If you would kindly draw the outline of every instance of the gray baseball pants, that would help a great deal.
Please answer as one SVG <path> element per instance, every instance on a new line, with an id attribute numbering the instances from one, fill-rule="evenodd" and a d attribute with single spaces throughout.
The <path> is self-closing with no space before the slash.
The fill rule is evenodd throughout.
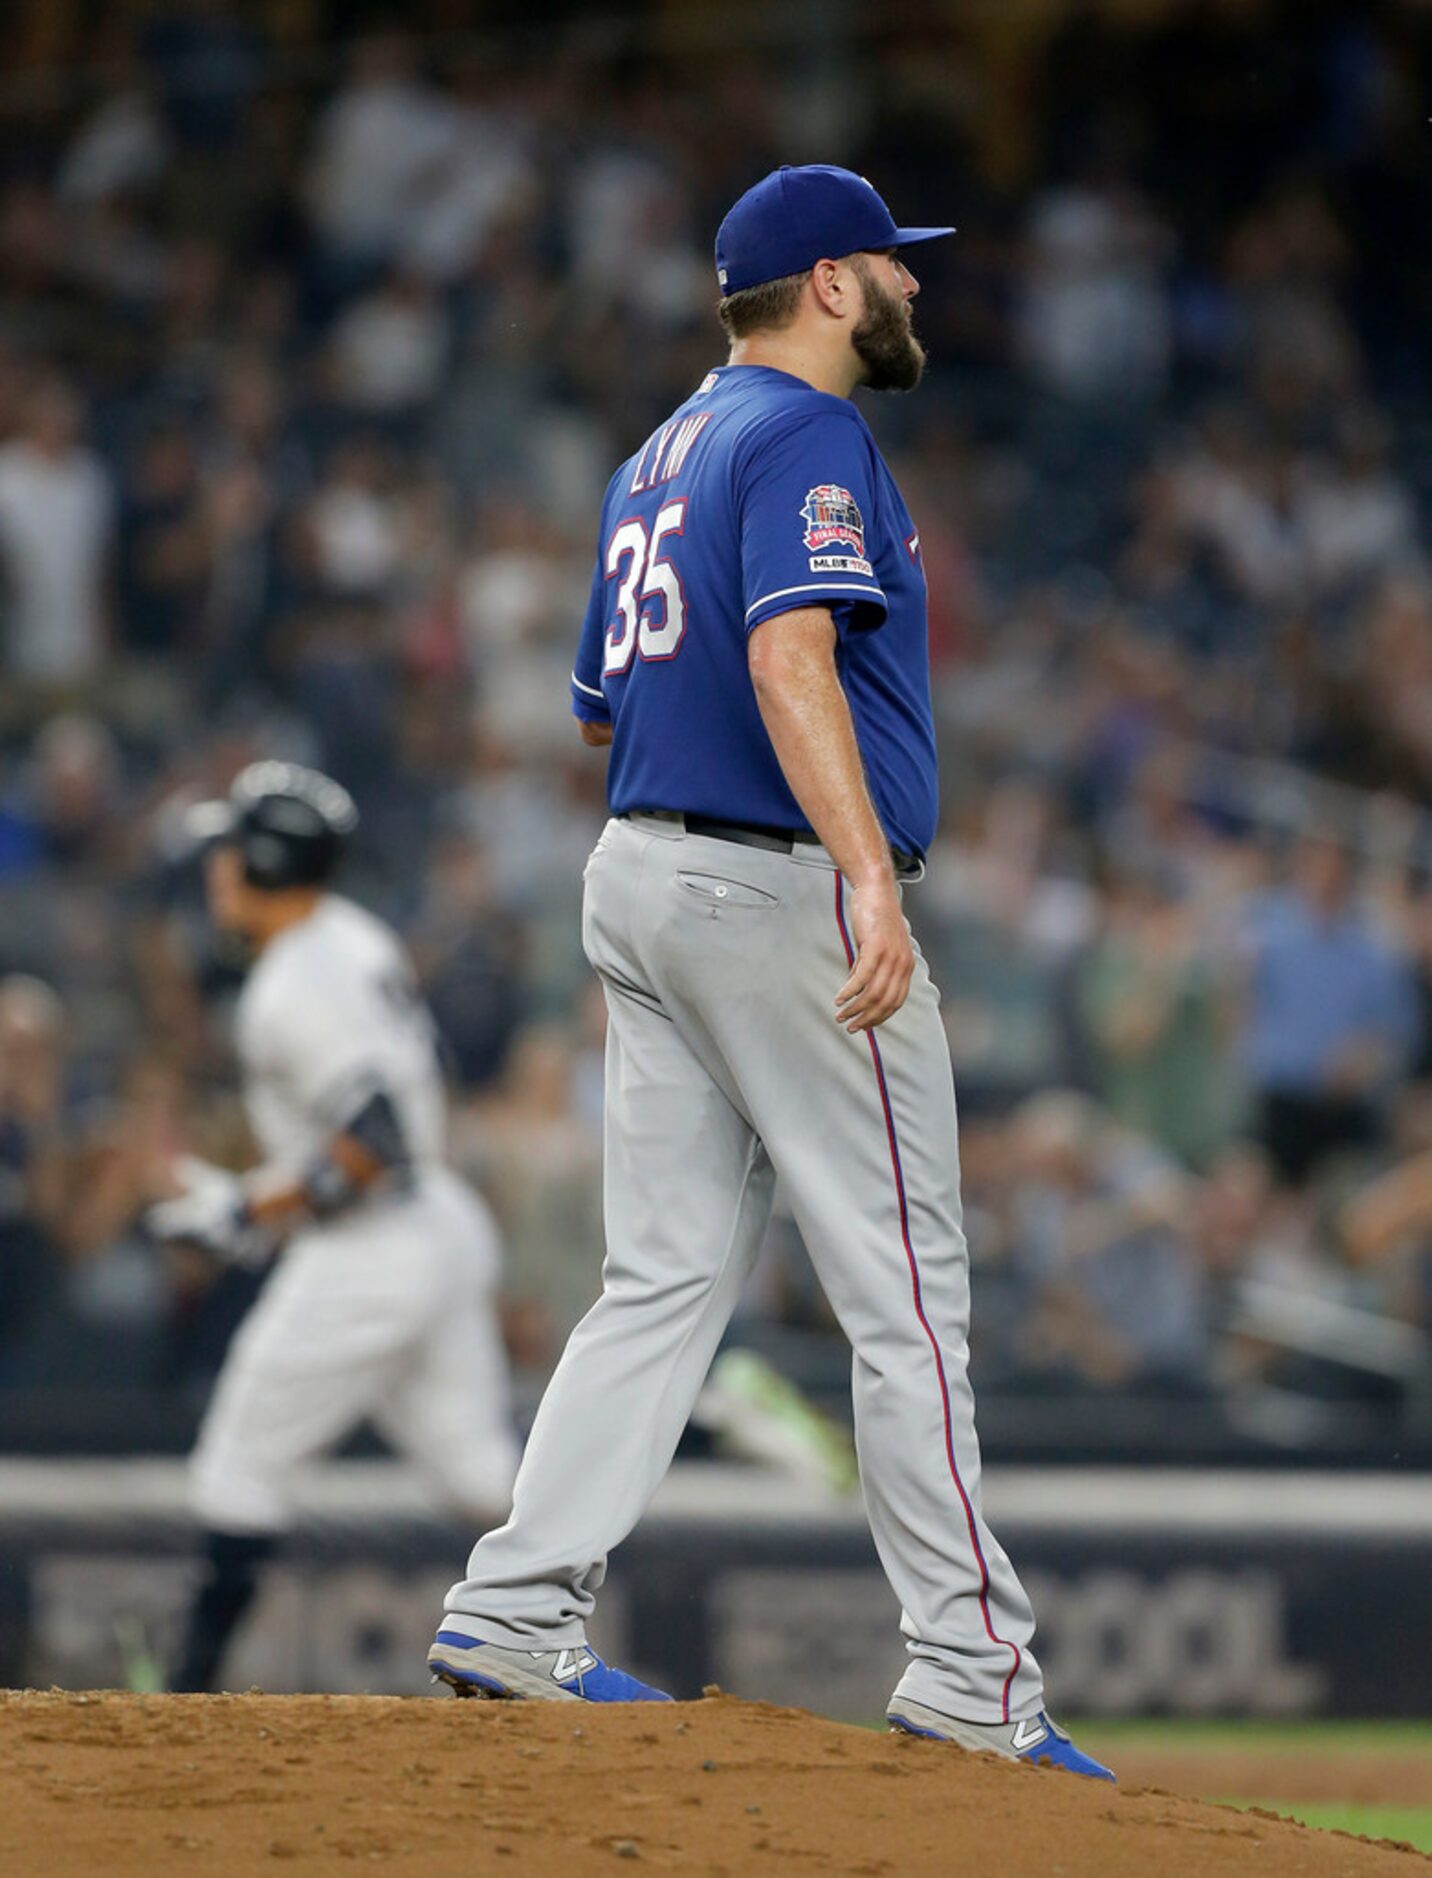
<path id="1" fill-rule="evenodd" d="M 879 1556 L 901 1605 L 910 1659 L 899 1692 L 973 1723 L 1019 1719 L 1043 1706 L 1029 1600 L 980 1511 L 980 1461 L 967 1368 L 968 1256 L 963 1233 L 953 1078 L 934 985 L 921 957 L 904 1007 L 873 1034 L 847 1034 L 832 1005 L 854 949 L 845 885 L 824 848 L 799 846 L 789 856 L 686 833 L 681 823 L 639 816 L 609 822 L 586 868 L 583 944 L 607 991 L 604 1293 L 574 1332 L 541 1404 L 517 1479 L 510 1522 L 479 1541 L 446 1609 L 487 1642 L 536 1650 L 579 1645 L 611 1550 L 631 1532 L 665 1472 L 762 1240 L 778 1172 L 819 1278 L 853 1350 L 853 1411 L 865 1502 Z"/>

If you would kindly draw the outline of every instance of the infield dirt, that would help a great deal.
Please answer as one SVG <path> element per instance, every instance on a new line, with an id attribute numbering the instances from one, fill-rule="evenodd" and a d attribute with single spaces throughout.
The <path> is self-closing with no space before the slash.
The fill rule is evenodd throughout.
<path id="1" fill-rule="evenodd" d="M 1432 1878 L 1432 1861 L 1406 1849 L 1348 1838 L 1126 1784 L 1119 1788 L 723 1697 L 663 1707 L 614 1708 L 354 1697 L 170 1697 L 52 1692 L 0 1694 L 0 1869 L 10 1878 L 42 1874 L 153 1878 L 179 1872 L 217 1878 L 285 1870 L 347 1874 L 362 1866 L 403 1874 L 590 1874 L 638 1869 L 675 1874 L 819 1873 L 1020 1878 L 1190 1878 L 1255 1871 L 1262 1878 Z"/>

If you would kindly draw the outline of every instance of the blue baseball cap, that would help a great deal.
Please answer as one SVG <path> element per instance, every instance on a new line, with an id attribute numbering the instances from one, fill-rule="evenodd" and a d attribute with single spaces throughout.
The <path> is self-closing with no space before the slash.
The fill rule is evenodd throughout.
<path id="1" fill-rule="evenodd" d="M 904 247 L 955 233 L 952 227 L 899 227 L 873 186 L 854 172 L 833 165 L 781 166 L 741 196 L 727 214 L 718 231 L 715 247 L 717 275 L 723 295 L 730 295 L 771 280 L 806 271 L 819 260 Z"/>

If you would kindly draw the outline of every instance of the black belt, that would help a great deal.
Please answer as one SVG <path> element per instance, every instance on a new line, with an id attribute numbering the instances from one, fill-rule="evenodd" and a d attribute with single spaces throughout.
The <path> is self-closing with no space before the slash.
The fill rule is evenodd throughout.
<path id="1" fill-rule="evenodd" d="M 821 845 L 820 837 L 812 831 L 781 829 L 765 825 L 730 822 L 682 812 L 654 809 L 638 811 L 655 819 L 683 825 L 688 833 L 717 839 L 748 847 L 790 854 L 797 845 Z M 919 855 L 891 847 L 891 857 L 897 874 L 918 872 L 922 865 Z"/>

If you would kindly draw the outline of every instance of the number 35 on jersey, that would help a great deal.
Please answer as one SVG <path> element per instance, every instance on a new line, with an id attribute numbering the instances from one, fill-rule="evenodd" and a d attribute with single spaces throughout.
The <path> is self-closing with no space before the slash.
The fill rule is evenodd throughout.
<path id="1" fill-rule="evenodd" d="M 608 540 L 604 567 L 606 582 L 616 582 L 615 609 L 605 636 L 603 675 L 624 674 L 637 654 L 646 661 L 665 661 L 675 657 L 686 631 L 686 602 L 679 575 L 668 555 L 669 544 L 683 533 L 688 500 L 681 498 L 664 503 L 650 526 L 638 516 L 620 521 Z"/>

